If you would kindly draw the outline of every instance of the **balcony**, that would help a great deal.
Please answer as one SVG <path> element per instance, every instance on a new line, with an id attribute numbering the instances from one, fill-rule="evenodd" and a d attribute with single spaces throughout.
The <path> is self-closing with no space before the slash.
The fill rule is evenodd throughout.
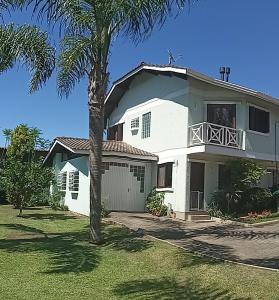
<path id="1" fill-rule="evenodd" d="M 189 146 L 207 145 L 211 145 L 220 146 L 238 149 L 242 149 L 243 131 L 237 129 L 206 122 L 196 124 L 189 127 Z"/>

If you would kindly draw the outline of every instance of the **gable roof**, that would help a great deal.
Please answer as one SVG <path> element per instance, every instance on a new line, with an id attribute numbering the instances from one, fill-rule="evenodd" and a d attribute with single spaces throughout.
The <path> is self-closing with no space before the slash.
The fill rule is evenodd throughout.
<path id="1" fill-rule="evenodd" d="M 279 99 L 255 90 L 244 87 L 230 82 L 226 82 L 203 74 L 195 71 L 189 68 L 182 67 L 170 65 L 164 65 L 148 64 L 143 62 L 138 66 L 129 72 L 113 83 L 113 85 L 108 94 L 105 101 L 105 119 L 107 119 L 119 102 L 129 86 L 133 79 L 140 74 L 144 72 L 160 75 L 171 76 L 175 76 L 186 80 L 188 76 L 189 77 L 202 81 L 209 84 L 245 94 L 246 95 L 253 96 L 261 100 L 277 105 L 279 105 Z"/>
<path id="2" fill-rule="evenodd" d="M 157 161 L 158 157 L 155 155 L 146 151 L 139 149 L 121 141 L 103 141 L 103 156 L 116 156 L 136 158 L 144 160 L 150 160 Z M 74 154 L 89 155 L 90 145 L 88 139 L 81 138 L 65 137 L 57 137 L 54 141 L 52 146 L 44 162 L 47 163 L 52 154 L 57 146 L 59 146 L 66 149 Z"/>

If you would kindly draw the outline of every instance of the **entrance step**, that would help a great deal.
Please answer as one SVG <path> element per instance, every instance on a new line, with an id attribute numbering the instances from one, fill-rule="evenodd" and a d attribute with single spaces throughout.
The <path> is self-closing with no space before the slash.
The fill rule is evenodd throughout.
<path id="1" fill-rule="evenodd" d="M 209 216 L 207 212 L 190 212 L 188 215 L 188 221 L 197 222 L 202 222 L 200 221 L 206 222 L 211 221 L 211 217 Z"/>
<path id="2" fill-rule="evenodd" d="M 193 221 L 206 221 L 211 220 L 211 217 L 208 215 L 192 215 L 190 217 L 192 222 Z"/>
<path id="3" fill-rule="evenodd" d="M 215 223 L 215 221 L 210 219 L 211 220 L 203 220 L 193 221 L 191 222 L 198 223 L 205 223 L 206 224 L 211 223 Z"/>

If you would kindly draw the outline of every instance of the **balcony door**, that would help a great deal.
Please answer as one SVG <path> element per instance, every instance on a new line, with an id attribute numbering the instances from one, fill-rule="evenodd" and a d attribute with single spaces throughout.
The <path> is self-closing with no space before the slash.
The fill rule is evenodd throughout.
<path id="1" fill-rule="evenodd" d="M 234 104 L 207 104 L 207 122 L 215 124 L 232 128 L 236 128 L 236 105 Z"/>

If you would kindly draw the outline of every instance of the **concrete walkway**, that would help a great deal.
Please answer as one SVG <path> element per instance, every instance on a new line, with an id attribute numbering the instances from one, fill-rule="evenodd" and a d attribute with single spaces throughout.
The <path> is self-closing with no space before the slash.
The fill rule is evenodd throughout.
<path id="1" fill-rule="evenodd" d="M 147 234 L 170 242 L 190 250 L 196 252 L 218 258 L 270 268 L 279 269 L 279 224 L 268 225 L 260 227 L 256 227 L 252 228 L 233 225 L 226 225 L 214 223 L 195 223 L 185 222 L 164 218 L 158 218 L 148 214 L 125 213 L 115 212 L 111 214 L 110 220 L 121 223 L 131 229 L 136 230 L 140 228 Z"/>

